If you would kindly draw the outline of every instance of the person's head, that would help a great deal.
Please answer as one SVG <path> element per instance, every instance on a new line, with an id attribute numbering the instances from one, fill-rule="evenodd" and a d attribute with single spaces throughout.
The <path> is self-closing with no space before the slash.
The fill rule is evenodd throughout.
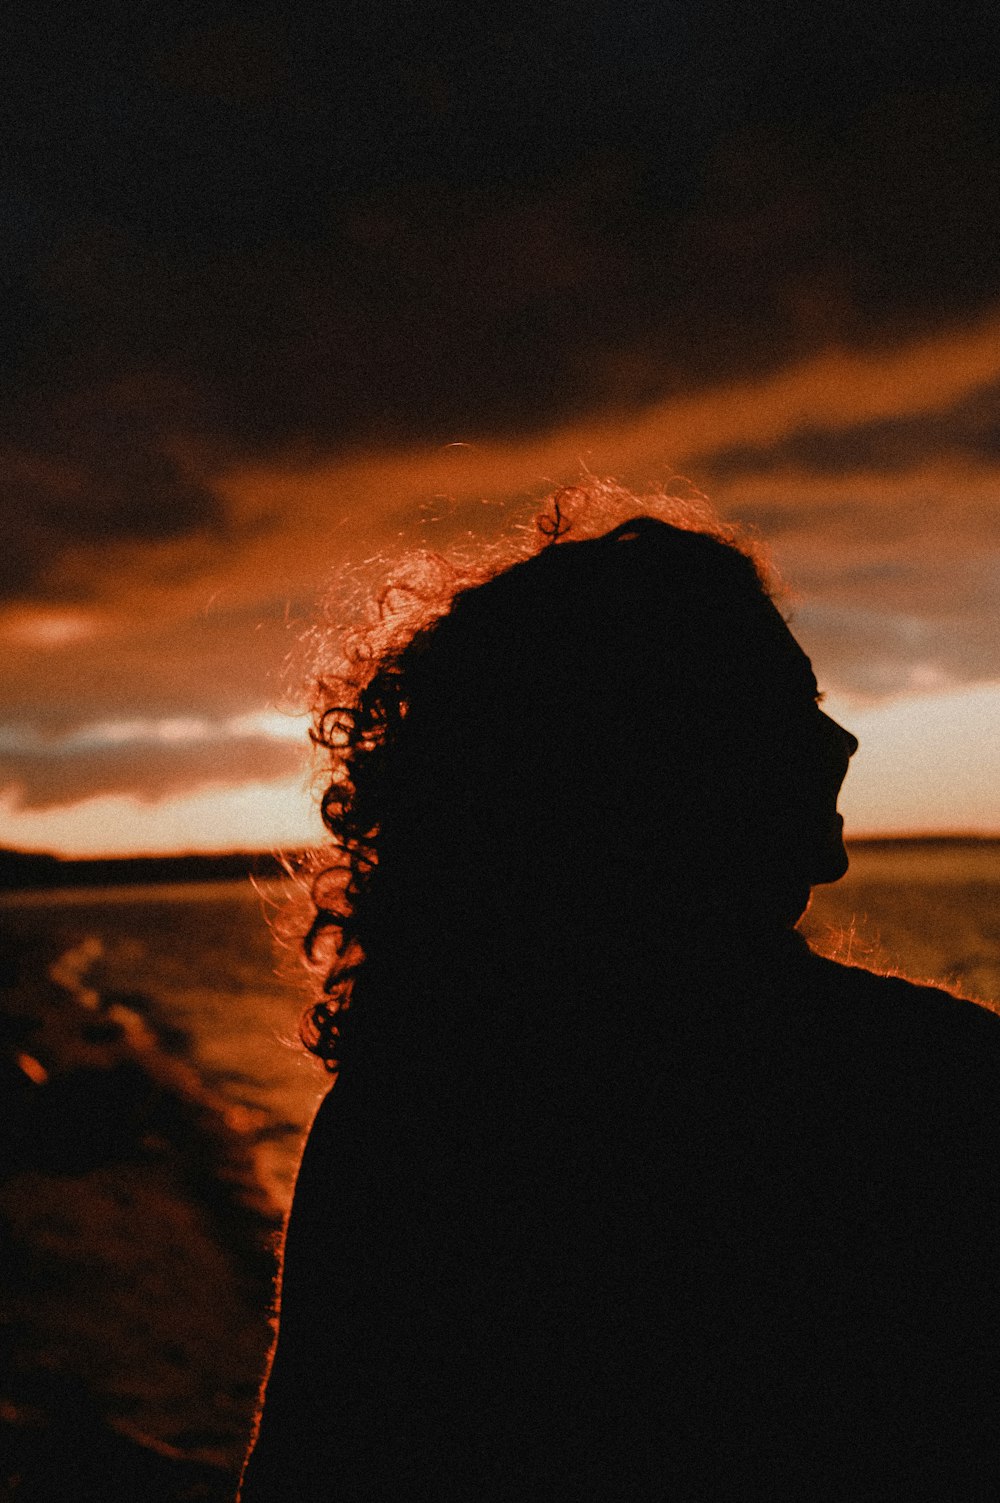
<path id="1" fill-rule="evenodd" d="M 357 952 L 379 966 L 397 949 L 438 964 L 489 967 L 504 953 L 539 961 L 601 943 L 624 952 L 649 943 L 659 954 L 710 935 L 732 936 L 795 923 L 814 884 L 836 880 L 847 869 L 836 797 L 857 742 L 821 710 L 811 667 L 772 600 L 761 564 L 720 527 L 697 529 L 640 515 L 596 538 L 559 541 L 457 594 L 442 614 L 378 662 L 355 702 L 325 721 L 335 769 L 324 808 L 328 826 L 353 868 L 335 925 Z"/>

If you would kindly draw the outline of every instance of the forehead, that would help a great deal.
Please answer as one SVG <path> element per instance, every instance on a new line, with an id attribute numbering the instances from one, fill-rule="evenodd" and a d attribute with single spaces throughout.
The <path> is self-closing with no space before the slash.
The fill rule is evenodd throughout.
<path id="1" fill-rule="evenodd" d="M 772 683 L 776 689 L 815 691 L 816 681 L 811 662 L 773 601 L 765 599 L 745 642 L 747 666 L 752 674 Z"/>

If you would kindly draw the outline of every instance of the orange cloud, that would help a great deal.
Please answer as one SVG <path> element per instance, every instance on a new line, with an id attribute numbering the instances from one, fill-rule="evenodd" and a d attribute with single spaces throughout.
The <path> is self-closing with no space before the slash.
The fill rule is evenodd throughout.
<path id="1" fill-rule="evenodd" d="M 117 739 L 106 737 L 75 745 L 73 737 L 0 751 L 0 787 L 6 789 L 9 807 L 14 812 L 73 806 L 88 798 L 109 795 L 125 795 L 143 802 L 159 802 L 211 786 L 231 787 L 243 782 L 269 782 L 284 774 L 303 773 L 309 752 L 304 733 L 299 744 L 269 737 L 221 733 L 215 736 L 198 735 L 195 722 L 168 721 L 158 736 L 124 733 Z"/>
<path id="2" fill-rule="evenodd" d="M 995 604 L 1000 573 L 1000 451 L 994 463 L 987 442 L 963 452 L 947 450 L 953 416 L 1000 382 L 1000 314 L 896 350 L 830 351 L 773 374 L 659 402 L 638 413 L 600 416 L 517 441 L 449 445 L 337 457 L 287 453 L 281 462 L 236 465 L 199 475 L 225 525 L 221 530 L 70 547 L 60 564 L 63 604 L 26 604 L 0 617 L 0 637 L 18 650 L 3 655 L 0 684 L 12 720 L 52 735 L 89 722 L 202 717 L 215 722 L 262 714 L 287 695 L 287 660 L 318 596 L 332 581 L 347 611 L 368 586 L 371 568 L 413 546 L 477 548 L 529 521 L 545 491 L 579 479 L 582 470 L 615 475 L 640 493 L 684 469 L 726 515 L 752 523 L 772 546 L 782 573 L 797 592 L 796 628 L 826 683 L 863 705 L 921 688 L 948 689 L 1000 678 L 1000 647 Z M 102 791 L 177 801 L 213 775 L 220 790 L 289 770 L 290 742 L 233 730 L 231 751 L 160 744 L 133 766 L 134 751 L 64 762 L 62 802 Z M 940 453 L 921 442 L 878 464 L 879 424 L 902 424 L 906 434 L 938 434 Z M 52 765 L 11 772 L 37 802 Z M 833 449 L 816 435 L 839 436 Z"/>

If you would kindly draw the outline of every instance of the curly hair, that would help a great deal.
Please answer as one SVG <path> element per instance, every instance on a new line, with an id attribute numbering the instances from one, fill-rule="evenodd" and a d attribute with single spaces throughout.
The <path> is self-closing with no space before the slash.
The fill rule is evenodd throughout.
<path id="1" fill-rule="evenodd" d="M 722 703 L 738 691 L 731 649 L 735 617 L 770 597 L 765 569 L 753 544 L 714 518 L 700 498 L 634 497 L 611 481 L 556 492 L 537 521 L 531 551 L 497 552 L 470 568 L 431 554 L 413 555 L 390 576 L 363 625 L 341 639 L 339 671 L 321 676 L 313 740 L 328 760 L 321 812 L 331 843 L 315 855 L 306 956 L 322 977 L 322 993 L 302 1022 L 304 1044 L 335 1073 L 351 1045 L 358 1013 L 381 1005 L 394 984 L 407 986 L 413 1011 L 421 976 L 440 986 L 444 968 L 506 972 L 526 950 L 541 965 L 579 925 L 567 921 L 574 911 L 612 923 L 599 893 L 634 891 L 643 871 L 633 798 L 649 789 L 651 753 L 675 791 L 672 836 L 687 866 L 706 823 L 705 801 L 676 791 L 712 764 Z M 570 888 L 567 874 L 590 870 L 586 893 Z M 706 777 L 709 803 L 719 795 Z"/>

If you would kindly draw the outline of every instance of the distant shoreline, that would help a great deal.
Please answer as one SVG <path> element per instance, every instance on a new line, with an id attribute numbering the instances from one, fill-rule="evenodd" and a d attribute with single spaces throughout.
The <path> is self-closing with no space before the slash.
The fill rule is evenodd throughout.
<path id="1" fill-rule="evenodd" d="M 242 879 L 271 879 L 285 875 L 288 861 L 294 864 L 300 853 L 246 852 L 66 859 L 47 854 L 0 849 L 0 892 L 191 883 L 231 882 Z"/>
<path id="2" fill-rule="evenodd" d="M 979 834 L 958 833 L 954 834 L 915 834 L 847 837 L 845 842 L 849 850 L 902 849 L 923 849 L 1000 847 L 1000 834 Z"/>
<path id="3" fill-rule="evenodd" d="M 66 859 L 49 854 L 0 849 L 0 892 L 31 891 L 74 888 L 117 887 L 169 884 L 227 882 L 253 878 L 265 880 L 285 876 L 289 863 L 294 866 L 303 853 L 296 851 L 283 853 L 250 851 L 218 853 Z M 1000 835 L 953 834 L 919 834 L 913 835 L 856 837 L 847 841 L 849 850 L 923 850 L 1000 847 Z"/>

